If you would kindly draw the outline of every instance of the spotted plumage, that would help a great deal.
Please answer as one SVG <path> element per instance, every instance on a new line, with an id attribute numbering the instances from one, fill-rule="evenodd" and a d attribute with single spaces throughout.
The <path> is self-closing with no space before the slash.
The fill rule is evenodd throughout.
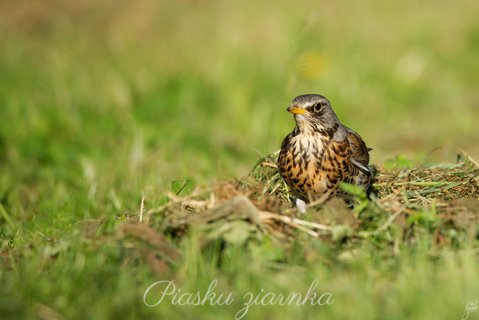
<path id="1" fill-rule="evenodd" d="M 360 136 L 352 130 L 342 125 L 331 107 L 330 103 L 325 97 L 315 94 L 297 96 L 287 110 L 295 115 L 296 127 L 283 141 L 278 159 L 279 172 L 295 197 L 307 202 L 324 197 L 328 198 L 338 193 L 340 181 L 363 186 L 369 193 L 373 177 L 372 169 L 368 166 L 370 150 Z"/>

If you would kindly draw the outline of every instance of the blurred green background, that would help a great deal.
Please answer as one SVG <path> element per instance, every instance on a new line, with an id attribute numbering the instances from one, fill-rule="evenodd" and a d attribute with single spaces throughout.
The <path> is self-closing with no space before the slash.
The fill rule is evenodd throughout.
<path id="1" fill-rule="evenodd" d="M 133 179 L 148 179 L 161 185 L 173 178 L 189 176 L 202 181 L 245 174 L 259 155 L 277 150 L 282 139 L 292 128 L 293 120 L 284 110 L 297 94 L 312 92 L 326 94 L 344 123 L 360 132 L 374 149 L 373 161 L 380 162 L 399 153 L 428 155 L 432 152 L 440 156 L 454 154 L 458 148 L 475 149 L 477 136 L 476 121 L 479 117 L 479 65 L 476 60 L 479 53 L 479 6 L 476 1 L 405 1 L 384 2 L 371 0 L 329 3 L 320 1 L 241 3 L 230 1 L 101 1 L 39 1 L 1 2 L 1 134 L 3 163 L 18 163 L 36 172 L 39 168 L 71 166 L 85 169 L 91 163 L 96 172 L 119 170 L 119 178 L 125 178 L 123 170 L 126 163 Z"/>
<path id="2" fill-rule="evenodd" d="M 479 155 L 477 121 L 479 117 L 479 2 L 474 0 L 442 1 L 282 1 L 243 2 L 233 1 L 115 1 L 5 0 L 0 2 L 0 201 L 2 213 L 0 221 L 3 256 L 13 260 L 16 274 L 4 288 L 15 291 L 21 280 L 40 281 L 30 271 L 47 267 L 43 250 L 72 232 L 79 220 L 113 216 L 121 212 L 136 212 L 143 192 L 150 206 L 155 206 L 174 180 L 191 179 L 200 184 L 244 176 L 260 156 L 277 151 L 284 136 L 293 128 L 293 119 L 285 110 L 294 96 L 305 93 L 321 93 L 329 98 L 343 123 L 359 132 L 373 149 L 372 162 L 379 165 L 399 154 L 418 161 L 453 160 L 458 149 L 463 148 L 473 156 Z M 23 309 L 22 296 L 49 301 L 57 287 L 47 277 L 44 284 L 25 285 L 13 303 L 3 301 L 0 305 Z M 51 304 L 67 313 L 69 309 L 56 300 Z M 4 282 L 11 275 L 0 271 Z M 67 238 L 66 243 L 78 241 Z"/>

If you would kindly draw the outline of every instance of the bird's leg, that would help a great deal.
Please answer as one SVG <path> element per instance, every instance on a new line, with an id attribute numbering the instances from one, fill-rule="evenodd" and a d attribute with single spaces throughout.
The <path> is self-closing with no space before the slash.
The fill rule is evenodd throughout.
<path id="1" fill-rule="evenodd" d="M 306 202 L 298 198 L 296 198 L 295 202 L 299 212 L 302 214 L 305 214 L 307 209 L 307 206 Z"/>

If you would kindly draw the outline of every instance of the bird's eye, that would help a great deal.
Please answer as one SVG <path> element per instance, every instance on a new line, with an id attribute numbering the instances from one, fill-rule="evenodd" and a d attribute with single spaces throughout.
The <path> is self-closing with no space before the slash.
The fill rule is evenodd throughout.
<path id="1" fill-rule="evenodd" d="M 313 108 L 314 110 L 314 111 L 318 112 L 320 111 L 322 107 L 322 103 L 320 102 L 319 102 L 315 104 Z"/>

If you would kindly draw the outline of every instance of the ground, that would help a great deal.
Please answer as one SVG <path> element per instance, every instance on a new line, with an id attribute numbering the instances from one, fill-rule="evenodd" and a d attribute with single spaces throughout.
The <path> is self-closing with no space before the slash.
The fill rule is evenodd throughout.
<path id="1" fill-rule="evenodd" d="M 479 63 L 479 5 L 477 1 L 433 2 L 367 0 L 337 3 L 270 1 L 259 3 L 209 2 L 92 1 L 24 0 L 0 5 L 0 319 L 108 319 L 115 318 L 204 319 L 233 319 L 252 295 L 259 300 L 247 310 L 245 318 L 400 319 L 470 319 L 479 318 L 478 247 L 479 177 L 477 136 Z M 337 201 L 319 204 L 302 216 L 292 208 L 287 190 L 275 171 L 275 153 L 295 122 L 285 110 L 294 96 L 306 93 L 319 93 L 328 97 L 342 122 L 361 134 L 372 150 L 372 162 L 378 167 L 377 197 L 369 199 L 353 186 L 342 186 L 357 198 L 354 210 Z M 231 305 L 185 305 L 185 292 L 205 294 L 214 281 L 216 294 L 233 294 Z M 323 295 L 322 305 L 281 306 L 270 299 L 294 292 L 304 294 L 316 283 L 313 291 Z M 155 281 L 174 281 L 177 290 L 156 306 L 160 286 L 144 293 Z"/>

